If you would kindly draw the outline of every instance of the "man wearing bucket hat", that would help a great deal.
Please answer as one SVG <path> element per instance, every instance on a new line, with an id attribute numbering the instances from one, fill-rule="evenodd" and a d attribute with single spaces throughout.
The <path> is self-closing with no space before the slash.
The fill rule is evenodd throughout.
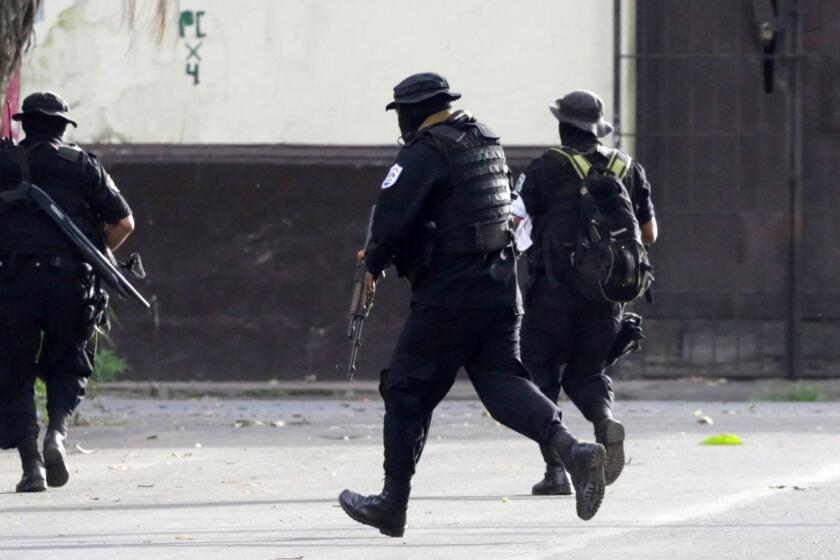
<path id="1" fill-rule="evenodd" d="M 513 211 L 516 220 L 530 220 L 532 246 L 528 249 L 529 283 L 525 298 L 526 310 L 522 331 L 522 359 L 534 381 L 548 398 L 556 403 L 562 389 L 594 426 L 596 441 L 607 447 L 606 484 L 615 483 L 624 465 L 624 426 L 612 417 L 613 395 L 610 378 L 605 369 L 622 321 L 623 305 L 610 301 L 595 301 L 582 295 L 573 282 L 569 269 L 581 229 L 581 178 L 567 154 L 580 155 L 598 172 L 613 172 L 614 162 L 630 163 L 620 175 L 632 203 L 632 210 L 640 226 L 642 242 L 650 244 L 656 240 L 657 228 L 650 188 L 643 167 L 621 151 L 604 148 L 599 140 L 614 131 L 612 125 L 604 119 L 604 103 L 594 92 L 579 90 L 555 100 L 548 109 L 558 119 L 562 148 L 548 150 L 531 162 L 517 182 Z M 542 447 L 546 466 L 545 477 L 531 489 L 534 495 L 571 494 L 572 488 L 562 462 Z"/>
<path id="2" fill-rule="evenodd" d="M 403 535 L 411 480 L 426 442 L 433 410 L 451 388 L 458 370 L 463 366 L 490 414 L 499 422 L 540 443 L 568 467 L 578 491 L 577 512 L 583 520 L 596 514 L 604 493 L 603 471 L 604 447 L 576 440 L 561 422 L 559 409 L 531 382 L 519 358 L 519 331 L 521 307 L 509 221 L 510 185 L 504 152 L 495 133 L 468 113 L 449 106 L 461 96 L 449 90 L 448 82 L 439 74 L 425 73 L 410 76 L 394 88 L 394 99 L 385 109 L 396 109 L 404 145 L 382 183 L 373 218 L 371 240 L 359 256 L 366 261 L 368 293 L 372 292 L 384 269 L 394 263 L 399 274 L 409 278 L 412 288 L 411 310 L 401 334 L 389 368 L 381 372 L 380 392 L 385 404 L 384 432 L 385 480 L 383 492 L 368 497 L 346 489 L 339 497 L 339 504 L 350 517 L 395 538 Z"/>
<path id="3" fill-rule="evenodd" d="M 65 485 L 68 480 L 65 441 L 71 416 L 84 395 L 87 378 L 92 374 L 94 356 L 89 341 L 94 325 L 89 311 L 95 283 L 90 270 L 54 223 L 43 213 L 24 203 L 0 204 L 0 449 L 18 448 L 24 473 L 17 487 L 17 492 L 36 492 Z M 21 122 L 26 138 L 17 146 L 5 144 L 0 149 L 0 191 L 14 190 L 21 181 L 28 181 L 44 190 L 92 242 L 103 248 L 116 249 L 133 230 L 134 224 L 129 206 L 98 159 L 76 146 L 63 142 L 63 135 L 68 124 L 78 125 L 70 116 L 68 104 L 56 93 L 38 91 L 25 98 L 22 111 L 12 117 Z M 33 390 L 36 375 L 46 383 L 49 421 L 41 455 L 37 446 L 38 428 Z"/>
<path id="4" fill-rule="evenodd" d="M 77 122 L 70 118 L 69 107 L 65 100 L 55 93 L 47 91 L 33 93 L 25 98 L 20 112 L 13 115 L 13 119 L 17 121 L 23 121 L 34 122 L 31 118 L 36 118 L 40 115 L 57 118 L 56 123 L 60 121 L 78 127 Z"/>

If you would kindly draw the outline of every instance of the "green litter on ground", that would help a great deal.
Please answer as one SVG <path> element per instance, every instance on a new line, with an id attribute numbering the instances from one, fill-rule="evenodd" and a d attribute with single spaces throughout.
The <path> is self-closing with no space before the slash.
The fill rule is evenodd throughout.
<path id="1" fill-rule="evenodd" d="M 734 434 L 724 434 L 726 433 L 712 436 L 706 439 L 701 443 L 704 445 L 742 445 L 743 441 L 740 437 Z"/>

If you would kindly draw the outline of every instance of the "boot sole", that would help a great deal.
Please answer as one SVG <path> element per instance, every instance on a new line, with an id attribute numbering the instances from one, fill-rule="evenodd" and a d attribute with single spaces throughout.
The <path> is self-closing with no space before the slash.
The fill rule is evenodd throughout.
<path id="1" fill-rule="evenodd" d="M 16 493 L 34 493 L 46 491 L 47 487 L 46 482 L 42 480 L 38 483 L 28 485 L 24 487 L 18 486 L 16 488 Z"/>
<path id="2" fill-rule="evenodd" d="M 46 481 L 48 486 L 53 487 L 60 487 L 65 485 L 69 479 L 69 473 L 66 466 L 64 458 L 58 449 L 50 448 L 44 449 L 44 464 L 46 471 Z"/>
<path id="3" fill-rule="evenodd" d="M 537 496 L 562 495 L 565 496 L 569 496 L 573 494 L 573 491 L 571 485 L 561 485 L 557 486 L 553 486 L 543 489 L 532 489 L 532 495 Z"/>
<path id="4" fill-rule="evenodd" d="M 590 454 L 587 460 L 587 472 L 585 481 L 577 487 L 576 500 L 576 505 L 577 515 L 583 520 L 589 520 L 593 518 L 598 511 L 605 494 L 604 465 L 606 461 L 606 449 L 601 445 L 595 445 Z"/>
<path id="5" fill-rule="evenodd" d="M 625 462 L 624 442 L 625 438 L 625 428 L 620 422 L 614 421 L 606 421 L 606 430 L 601 430 L 602 432 L 596 440 L 606 448 L 606 463 L 604 467 L 605 485 L 612 485 L 619 477 L 623 469 Z"/>
<path id="6" fill-rule="evenodd" d="M 394 531 L 371 524 L 369 521 L 359 516 L 347 505 L 344 502 L 339 495 L 339 503 L 343 511 L 352 519 L 364 525 L 373 527 L 379 530 L 381 534 L 391 537 L 402 537 L 404 534 L 404 529 Z"/>

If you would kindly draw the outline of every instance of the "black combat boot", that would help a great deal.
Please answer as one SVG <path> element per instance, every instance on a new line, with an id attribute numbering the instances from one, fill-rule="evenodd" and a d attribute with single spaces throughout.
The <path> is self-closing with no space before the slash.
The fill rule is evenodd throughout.
<path id="1" fill-rule="evenodd" d="M 544 458 L 546 462 L 546 471 L 543 479 L 532 487 L 532 495 L 572 495 L 572 486 L 563 464 L 553 459 L 550 449 L 546 446 L 540 446 Z"/>
<path id="2" fill-rule="evenodd" d="M 604 446 L 606 450 L 606 462 L 604 468 L 605 481 L 606 485 L 610 485 L 617 480 L 623 469 L 625 462 L 624 442 L 625 438 L 625 433 L 624 426 L 619 422 L 611 417 L 608 417 L 595 425 L 595 433 L 596 441 Z"/>
<path id="3" fill-rule="evenodd" d="M 359 522 L 379 529 L 382 534 L 393 537 L 402 537 L 405 529 L 407 504 L 410 491 L 410 481 L 397 479 L 386 476 L 383 490 L 381 494 L 366 497 L 346 489 L 339 495 L 339 502 L 342 508 L 350 517 Z"/>
<path id="4" fill-rule="evenodd" d="M 33 438 L 19 445 L 18 449 L 21 460 L 23 475 L 16 487 L 16 491 L 21 493 L 28 492 L 40 492 L 45 491 L 47 487 L 45 477 L 45 471 L 43 462 L 37 446 L 37 440 Z"/>
<path id="5" fill-rule="evenodd" d="M 596 514 L 603 500 L 605 492 L 604 465 L 606 458 L 606 451 L 602 445 L 589 443 L 579 442 L 567 432 L 559 431 L 554 435 L 549 443 L 549 447 L 555 455 L 556 459 L 564 464 L 570 475 L 575 488 L 577 515 L 584 520 L 589 520 Z"/>
<path id="6" fill-rule="evenodd" d="M 69 473 L 66 464 L 66 453 L 65 444 L 70 416 L 70 412 L 62 409 L 48 410 L 49 421 L 48 429 L 44 439 L 44 462 L 46 469 L 47 484 L 51 487 L 61 487 L 69 481 Z"/>

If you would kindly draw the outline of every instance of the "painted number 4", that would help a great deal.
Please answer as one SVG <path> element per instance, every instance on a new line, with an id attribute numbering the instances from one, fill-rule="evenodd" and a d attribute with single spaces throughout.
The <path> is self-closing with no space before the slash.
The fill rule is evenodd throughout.
<path id="1" fill-rule="evenodd" d="M 179 33 L 181 38 L 185 40 L 185 46 L 187 50 L 186 65 L 186 75 L 193 77 L 193 84 L 196 85 L 200 84 L 199 74 L 201 58 L 199 50 L 204 43 L 199 40 L 194 43 L 186 41 L 188 31 L 197 39 L 203 39 L 207 35 L 202 29 L 202 19 L 205 15 L 205 11 L 192 11 L 186 10 L 181 12 L 179 20 Z"/>

